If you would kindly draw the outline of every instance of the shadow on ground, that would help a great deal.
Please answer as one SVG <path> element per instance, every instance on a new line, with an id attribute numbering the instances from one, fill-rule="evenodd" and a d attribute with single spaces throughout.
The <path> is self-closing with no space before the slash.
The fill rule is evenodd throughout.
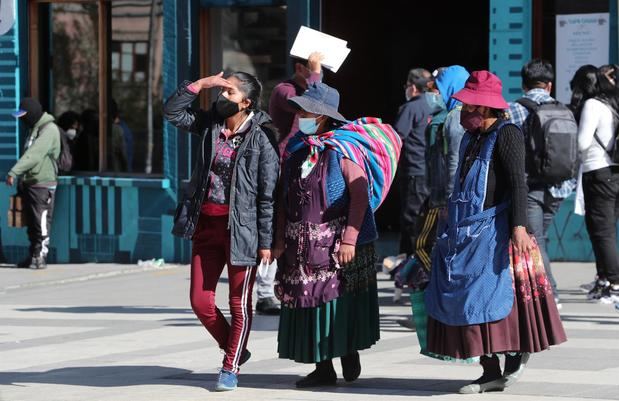
<path id="1" fill-rule="evenodd" d="M 67 307 L 46 307 L 18 308 L 14 310 L 24 312 L 39 312 L 62 313 L 82 313 L 86 314 L 101 313 L 132 314 L 193 314 L 193 310 L 186 308 L 173 308 L 145 307 L 123 306 L 71 306 Z"/>
<path id="2" fill-rule="evenodd" d="M 119 387 L 145 385 L 163 385 L 167 384 L 182 385 L 204 388 L 208 390 L 212 389 L 217 379 L 217 374 L 196 373 L 183 369 L 160 366 L 102 366 L 98 367 L 70 367 L 41 372 L 0 372 L 0 385 L 19 385 L 23 383 L 54 384 L 93 387 Z M 431 379 L 375 378 L 366 378 L 362 377 L 353 383 L 346 383 L 340 379 L 337 386 L 299 390 L 297 391 L 316 391 L 324 393 L 336 393 L 402 395 L 432 395 L 453 393 L 467 382 L 459 380 Z M 294 375 L 268 374 L 245 374 L 240 377 L 240 386 L 244 388 L 251 388 L 262 389 L 268 388 L 289 390 L 294 388 L 294 383 L 302 377 Z"/>
<path id="3" fill-rule="evenodd" d="M 588 315 L 561 315 L 561 320 L 564 322 L 585 322 L 596 323 L 602 325 L 619 325 L 619 314 L 615 316 L 604 315 L 600 316 Z"/>

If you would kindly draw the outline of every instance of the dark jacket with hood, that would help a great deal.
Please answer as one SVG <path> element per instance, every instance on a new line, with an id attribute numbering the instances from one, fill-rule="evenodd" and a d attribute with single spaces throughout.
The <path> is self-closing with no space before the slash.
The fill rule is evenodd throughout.
<path id="1" fill-rule="evenodd" d="M 245 266 L 256 264 L 258 249 L 272 249 L 275 193 L 279 172 L 279 159 L 277 151 L 276 131 L 268 114 L 255 109 L 250 128 L 238 149 L 231 181 L 230 197 L 229 226 L 231 238 L 230 261 L 233 265 Z M 201 206 L 206 194 L 211 163 L 215 155 L 216 140 L 224 125 L 224 119 L 217 114 L 214 106 L 208 111 L 191 109 L 190 105 L 198 96 L 186 88 L 192 82 L 186 81 L 166 101 L 164 107 L 164 116 L 174 126 L 202 137 L 197 151 L 194 171 L 176 210 L 173 234 L 188 239 L 193 237 L 200 215 Z"/>
<path id="2" fill-rule="evenodd" d="M 398 114 L 395 122 L 394 127 L 402 139 L 403 143 L 402 152 L 399 169 L 408 177 L 415 176 L 425 176 L 426 167 L 425 150 L 426 152 L 425 132 L 433 114 L 439 113 L 442 109 L 437 105 L 430 101 L 429 96 L 435 95 L 431 93 L 424 93 L 410 99 L 399 108 Z"/>

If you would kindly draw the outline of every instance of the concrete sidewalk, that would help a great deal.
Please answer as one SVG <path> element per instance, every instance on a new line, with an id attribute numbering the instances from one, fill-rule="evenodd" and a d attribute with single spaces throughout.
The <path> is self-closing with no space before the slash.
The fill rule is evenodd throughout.
<path id="1" fill-rule="evenodd" d="M 183 265 L 173 264 L 169 264 L 157 265 L 148 261 L 143 264 L 114 264 L 106 263 L 64 264 L 48 265 L 48 268 L 40 270 L 24 268 L 18 268 L 13 265 L 0 264 L 0 293 L 19 289 L 55 285 L 65 284 L 112 277 L 122 275 L 141 273 L 150 271 L 165 270 L 178 268 Z"/>

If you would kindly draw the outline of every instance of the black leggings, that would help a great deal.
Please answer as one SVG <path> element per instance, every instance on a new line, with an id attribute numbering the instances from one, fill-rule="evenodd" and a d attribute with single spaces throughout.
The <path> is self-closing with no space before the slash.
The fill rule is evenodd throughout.
<path id="1" fill-rule="evenodd" d="M 619 166 L 613 166 L 591 171 L 583 174 L 583 188 L 585 203 L 585 220 L 587 229 L 592 245 L 596 261 L 596 266 L 598 277 L 609 281 L 613 284 L 619 284 L 619 253 L 617 249 L 617 219 L 619 219 Z"/>

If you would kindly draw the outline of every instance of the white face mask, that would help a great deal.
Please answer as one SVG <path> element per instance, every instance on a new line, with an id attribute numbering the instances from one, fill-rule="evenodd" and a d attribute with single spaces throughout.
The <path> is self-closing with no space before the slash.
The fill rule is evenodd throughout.
<path id="1" fill-rule="evenodd" d="M 66 131 L 66 135 L 67 135 L 69 139 L 73 140 L 75 137 L 77 133 L 76 129 L 72 128 L 67 130 Z"/>
<path id="2" fill-rule="evenodd" d="M 314 135 L 318 128 L 317 118 L 299 118 L 299 130 L 305 134 L 308 135 Z"/>

